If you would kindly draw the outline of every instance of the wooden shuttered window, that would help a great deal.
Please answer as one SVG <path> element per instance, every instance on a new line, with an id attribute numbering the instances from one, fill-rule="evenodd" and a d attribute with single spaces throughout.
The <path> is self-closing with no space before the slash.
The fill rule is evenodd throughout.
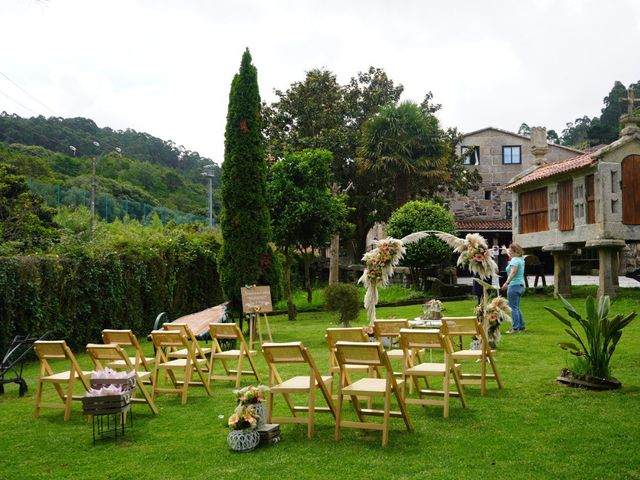
<path id="1" fill-rule="evenodd" d="M 522 234 L 548 230 L 548 204 L 547 187 L 535 190 L 521 193 L 519 196 L 520 233 Z"/>
<path id="2" fill-rule="evenodd" d="M 574 230 L 574 215 L 573 186 L 572 180 L 558 183 L 558 229 L 562 231 Z"/>
<path id="3" fill-rule="evenodd" d="M 587 210 L 587 224 L 595 224 L 595 190 L 594 175 L 592 174 L 585 177 L 586 202 Z"/>
<path id="4" fill-rule="evenodd" d="M 640 224 L 640 155 L 630 155 L 625 158 L 622 163 L 622 223 L 630 225 L 636 225 Z"/>

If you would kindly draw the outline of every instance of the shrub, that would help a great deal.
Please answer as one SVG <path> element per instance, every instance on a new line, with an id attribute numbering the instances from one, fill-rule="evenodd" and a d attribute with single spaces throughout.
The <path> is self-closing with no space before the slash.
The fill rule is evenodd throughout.
<path id="1" fill-rule="evenodd" d="M 578 373 L 584 373 L 601 378 L 610 378 L 609 366 L 611 358 L 622 335 L 622 331 L 633 319 L 636 315 L 635 311 L 625 315 L 619 314 L 609 320 L 610 301 L 608 296 L 601 296 L 597 305 L 593 297 L 588 296 L 585 302 L 586 318 L 582 317 L 567 300 L 560 296 L 564 307 L 570 318 L 575 319 L 584 332 L 584 339 L 575 328 L 570 319 L 565 317 L 550 307 L 543 307 L 555 316 L 567 327 L 566 331 L 579 345 L 569 342 L 565 342 L 558 344 L 561 348 L 568 351 L 578 359 L 577 363 Z"/>
<path id="2" fill-rule="evenodd" d="M 356 286 L 349 284 L 341 283 L 337 283 L 328 286 L 324 291 L 326 308 L 331 311 L 338 311 L 340 315 L 340 321 L 344 327 L 349 327 L 351 321 L 356 319 L 359 311 L 360 305 L 358 290 Z"/>

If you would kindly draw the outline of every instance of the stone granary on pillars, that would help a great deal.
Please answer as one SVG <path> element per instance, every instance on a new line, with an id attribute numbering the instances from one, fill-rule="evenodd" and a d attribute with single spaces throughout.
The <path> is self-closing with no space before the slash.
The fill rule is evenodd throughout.
<path id="1" fill-rule="evenodd" d="M 551 164 L 546 164 L 543 151 L 533 153 L 541 157 L 541 165 L 513 179 L 507 186 L 513 194 L 513 239 L 528 251 L 541 249 L 552 253 L 554 260 L 554 291 L 567 296 L 571 291 L 571 256 L 580 248 L 597 249 L 599 264 L 599 284 L 598 295 L 615 295 L 618 285 L 618 273 L 637 269 L 640 258 L 640 114 L 634 111 L 633 91 L 629 88 L 629 112 L 620 118 L 622 129 L 618 140 L 595 151 Z"/>

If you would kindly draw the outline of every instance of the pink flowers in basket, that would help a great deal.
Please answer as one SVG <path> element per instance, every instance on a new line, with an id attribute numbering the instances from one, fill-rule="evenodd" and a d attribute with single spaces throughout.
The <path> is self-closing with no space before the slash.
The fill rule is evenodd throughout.
<path id="1" fill-rule="evenodd" d="M 234 414 L 229 417 L 228 424 L 229 427 L 235 430 L 256 429 L 259 417 L 256 412 L 255 405 L 247 405 L 239 404 L 236 408 Z"/>

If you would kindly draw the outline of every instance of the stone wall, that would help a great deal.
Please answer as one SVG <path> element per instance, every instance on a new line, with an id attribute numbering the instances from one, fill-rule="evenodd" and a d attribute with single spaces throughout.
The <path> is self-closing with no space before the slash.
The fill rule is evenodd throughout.
<path id="1" fill-rule="evenodd" d="M 470 165 L 467 168 L 476 170 L 482 175 L 483 181 L 478 191 L 469 192 L 467 196 L 461 196 L 457 194 L 449 194 L 446 198 L 449 204 L 449 209 L 457 219 L 481 218 L 489 220 L 506 219 L 506 202 L 512 202 L 512 196 L 510 191 L 504 190 L 504 186 L 515 176 L 534 166 L 534 156 L 531 152 L 531 141 L 529 137 L 524 136 L 494 128 L 488 128 L 466 135 L 460 146 L 479 146 L 479 164 L 474 166 Z M 546 159 L 550 163 L 576 156 L 580 152 L 568 148 L 550 144 Z M 502 164 L 503 146 L 521 146 L 521 164 Z M 485 199 L 486 192 L 490 192 L 491 200 Z"/>

